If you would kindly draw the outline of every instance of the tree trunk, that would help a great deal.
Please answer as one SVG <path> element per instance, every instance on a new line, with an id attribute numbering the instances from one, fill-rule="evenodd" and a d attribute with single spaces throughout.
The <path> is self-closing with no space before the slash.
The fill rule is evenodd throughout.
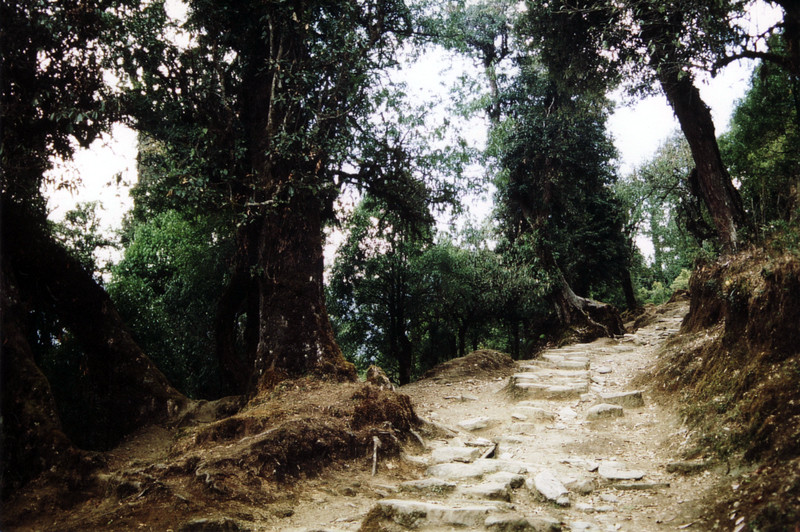
<path id="1" fill-rule="evenodd" d="M 173 418 L 188 405 L 189 400 L 174 389 L 135 342 L 107 294 L 67 251 L 58 244 L 46 233 L 44 221 L 27 214 L 16 206 L 3 205 L 2 246 L 4 257 L 19 283 L 19 292 L 45 308 L 52 307 L 60 319 L 84 347 L 88 361 L 88 374 L 102 414 L 104 426 L 98 427 L 108 444 L 113 444 L 122 436 L 146 424 L 165 422 Z"/>
<path id="2" fill-rule="evenodd" d="M 312 191 L 298 191 L 263 219 L 260 235 L 258 259 L 258 288 L 260 296 L 260 316 L 259 337 L 254 371 L 256 391 L 268 390 L 277 382 L 286 378 L 311 375 L 339 380 L 356 380 L 355 367 L 345 359 L 335 340 L 324 302 L 323 275 L 323 238 L 319 202 Z"/>
<path id="3" fill-rule="evenodd" d="M 468 327 L 467 328 L 466 320 L 462 320 L 458 327 L 458 356 L 462 357 L 466 355 L 466 343 Z"/>
<path id="4" fill-rule="evenodd" d="M 0 421 L 0 448 L 2 452 L 2 470 L 0 474 L 0 499 L 5 499 L 15 490 L 40 473 L 62 463 L 77 452 L 63 432 L 49 383 L 36 364 L 21 319 L 27 312 L 21 300 L 17 284 L 4 255 L 1 284 L 2 294 L 2 335 L 0 339 L 0 371 L 2 391 L 2 417 Z"/>
<path id="5" fill-rule="evenodd" d="M 581 331 L 581 337 L 585 342 L 603 336 L 611 337 L 624 334 L 624 326 L 618 311 L 613 306 L 579 296 L 573 291 L 555 260 L 546 242 L 539 242 L 539 256 L 546 268 L 556 279 L 556 285 L 549 298 L 555 309 L 559 322 L 563 326 Z"/>
<path id="6" fill-rule="evenodd" d="M 732 252 L 737 249 L 739 242 L 737 228 L 743 226 L 746 219 L 741 197 L 733 185 L 729 174 L 722 161 L 716 138 L 714 126 L 710 111 L 700 96 L 699 91 L 694 85 L 691 77 L 675 67 L 665 66 L 659 70 L 658 76 L 662 87 L 677 117 L 691 150 L 697 172 L 697 179 L 702 197 L 714 222 L 723 251 Z"/>
<path id="7" fill-rule="evenodd" d="M 638 303 L 635 296 L 635 293 L 629 268 L 626 267 L 620 271 L 620 281 L 626 301 L 626 306 L 628 310 L 634 310 L 639 307 Z"/>

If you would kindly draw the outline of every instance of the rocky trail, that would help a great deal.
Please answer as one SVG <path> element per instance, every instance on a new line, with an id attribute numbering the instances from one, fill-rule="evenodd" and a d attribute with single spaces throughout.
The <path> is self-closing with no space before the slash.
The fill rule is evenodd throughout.
<path id="1" fill-rule="evenodd" d="M 382 462 L 376 449 L 378 475 L 354 481 L 349 489 L 332 489 L 323 482 L 301 499 L 278 530 L 453 530 L 547 531 L 551 530 L 596 531 L 706 530 L 714 527 L 703 519 L 704 502 L 723 478 L 700 460 L 680 460 L 689 436 L 673 406 L 656 404 L 633 381 L 653 366 L 658 347 L 679 328 L 688 305 L 681 303 L 664 306 L 654 323 L 620 339 L 607 339 L 550 350 L 535 360 L 518 362 L 511 377 L 469 378 L 450 381 L 445 378 L 426 379 L 400 390 L 411 396 L 419 415 L 439 427 L 439 437 L 427 438 L 417 454 L 404 456 L 402 460 Z M 409 464 L 420 478 L 398 481 L 400 470 L 408 471 Z"/>

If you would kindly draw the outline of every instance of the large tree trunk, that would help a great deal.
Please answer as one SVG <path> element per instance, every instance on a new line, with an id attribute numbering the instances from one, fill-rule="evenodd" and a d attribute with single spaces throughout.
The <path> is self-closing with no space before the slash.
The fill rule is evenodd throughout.
<path id="1" fill-rule="evenodd" d="M 1 281 L 2 299 L 2 334 L 0 338 L 0 384 L 2 391 L 2 416 L 0 420 L 0 449 L 2 453 L 2 470 L 0 474 L 0 499 L 5 499 L 16 489 L 38 474 L 62 463 L 75 456 L 76 452 L 62 429 L 49 383 L 35 363 L 22 320 L 28 312 L 21 300 L 17 284 L 10 270 L 10 265 L 4 256 Z"/>
<path id="2" fill-rule="evenodd" d="M 580 334 L 582 341 L 590 341 L 599 337 L 612 337 L 622 335 L 626 332 L 617 308 L 610 305 L 590 299 L 578 296 L 571 288 L 557 264 L 553 261 L 548 271 L 556 277 L 556 285 L 549 298 L 555 309 L 561 325 L 575 330 Z M 543 256 L 550 253 L 544 251 Z"/>
<path id="3" fill-rule="evenodd" d="M 67 251 L 52 239 L 46 231 L 44 221 L 36 218 L 16 206 L 3 205 L 2 242 L 3 256 L 18 283 L 20 293 L 29 298 L 38 306 L 54 309 L 61 321 L 80 342 L 86 353 L 88 375 L 97 398 L 104 425 L 97 428 L 108 444 L 112 444 L 122 436 L 143 425 L 165 422 L 173 418 L 188 406 L 189 400 L 174 389 L 135 342 L 107 294 Z"/>
<path id="4" fill-rule="evenodd" d="M 722 160 L 716 138 L 714 125 L 709 108 L 701 98 L 698 89 L 694 86 L 692 77 L 674 67 L 665 66 L 659 70 L 659 81 L 679 121 L 682 130 L 690 146 L 697 172 L 697 179 L 702 197 L 714 222 L 724 252 L 732 252 L 737 249 L 739 242 L 737 229 L 744 225 L 746 219 L 741 197 L 733 185 L 729 174 Z"/>
<path id="5" fill-rule="evenodd" d="M 629 267 L 625 267 L 620 273 L 620 281 L 626 301 L 626 306 L 628 310 L 634 310 L 639 307 L 638 301 L 636 299 L 635 293 Z"/>
<path id="6" fill-rule="evenodd" d="M 555 311 L 560 326 L 572 329 L 580 333 L 582 340 L 587 341 L 603 336 L 611 337 L 624 334 L 624 327 L 618 310 L 613 306 L 579 296 L 573 291 L 556 260 L 551 247 L 543 238 L 537 238 L 537 255 L 543 267 L 554 279 L 554 285 L 548 299 Z M 526 221 L 534 232 L 546 230 L 549 213 L 550 198 L 552 195 L 553 183 L 546 181 L 542 191 L 546 208 L 538 212 L 533 210 L 525 196 L 521 195 L 515 198 L 518 202 Z"/>
<path id="7" fill-rule="evenodd" d="M 323 237 L 319 202 L 312 191 L 299 191 L 263 218 L 258 258 L 260 305 L 259 339 L 254 370 L 256 392 L 269 389 L 277 382 L 286 378 L 311 375 L 339 380 L 356 380 L 355 366 L 346 361 L 336 342 L 325 306 L 323 282 Z"/>

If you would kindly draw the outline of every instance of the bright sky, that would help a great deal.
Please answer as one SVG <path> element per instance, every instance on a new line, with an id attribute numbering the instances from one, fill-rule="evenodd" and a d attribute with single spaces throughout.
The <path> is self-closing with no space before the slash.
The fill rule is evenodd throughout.
<path id="1" fill-rule="evenodd" d="M 110 231 L 118 228 L 131 203 L 127 188 L 136 181 L 136 133 L 125 126 L 116 125 L 111 136 L 95 142 L 89 150 L 79 150 L 72 162 L 54 170 L 55 175 L 77 173 L 82 181 L 75 192 L 47 190 L 51 219 L 60 220 L 77 202 L 102 201 L 104 210 L 100 212 L 103 227 Z M 639 101 L 627 106 L 621 103 L 609 122 L 609 128 L 620 154 L 620 167 L 623 174 L 646 161 L 655 151 L 679 126 L 664 96 L 659 95 Z M 702 80 L 699 86 L 703 98 L 711 108 L 718 135 L 726 129 L 736 100 L 745 95 L 753 63 L 742 61 L 728 65 L 715 79 Z M 409 80 L 409 92 L 447 97 L 448 83 L 457 76 L 459 67 L 452 68 L 438 60 L 421 62 Z M 762 5 L 754 12 L 753 23 L 763 29 L 781 16 L 781 10 Z M 474 205 L 476 211 L 489 211 L 484 201 L 482 205 Z M 475 130 L 479 138 L 485 136 L 485 131 L 477 131 L 478 125 Z M 122 176 L 121 185 L 115 184 L 118 173 Z"/>

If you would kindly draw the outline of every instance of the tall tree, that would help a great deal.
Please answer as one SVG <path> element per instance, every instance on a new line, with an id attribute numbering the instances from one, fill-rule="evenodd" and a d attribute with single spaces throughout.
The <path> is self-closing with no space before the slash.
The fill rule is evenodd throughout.
<path id="1" fill-rule="evenodd" d="M 609 75 L 609 80 L 620 72 L 632 73 L 640 80 L 639 89 L 658 83 L 673 109 L 690 146 L 695 164 L 697 191 L 707 206 L 723 249 L 730 251 L 735 250 L 739 242 L 738 229 L 746 223 L 744 208 L 721 157 L 709 108 L 701 98 L 695 83 L 695 67 L 712 69 L 715 61 L 725 56 L 727 47 L 741 43 L 745 36 L 734 22 L 744 11 L 744 1 L 707 2 L 696 0 L 675 0 L 667 2 L 652 2 L 645 0 L 630 0 L 623 2 L 585 0 L 580 2 L 559 2 L 544 4 L 528 3 L 536 34 L 545 35 L 545 46 L 558 61 L 561 71 L 574 72 L 587 63 L 597 63 L 601 68 L 588 70 Z M 593 39 L 581 41 L 582 46 L 573 46 L 573 40 L 557 38 L 549 29 L 561 19 L 583 21 Z"/>
<path id="2" fill-rule="evenodd" d="M 350 356 L 359 359 L 362 367 L 367 363 L 380 363 L 394 374 L 401 385 L 410 383 L 415 365 L 411 334 L 425 309 L 416 263 L 431 240 L 431 225 L 402 219 L 387 209 L 385 204 L 368 195 L 359 205 L 346 226 L 348 235 L 333 267 L 330 289 L 341 338 L 347 343 Z"/>
<path id="3" fill-rule="evenodd" d="M 729 130 L 721 138 L 721 147 L 726 160 L 730 162 L 732 174 L 740 181 L 743 198 L 759 229 L 765 228 L 771 223 L 777 221 L 787 222 L 797 218 L 800 205 L 800 116 L 800 84 L 798 76 L 785 68 L 765 61 L 753 73 L 748 92 L 738 104 L 732 116 Z M 783 42 L 776 37 L 772 39 L 773 50 L 782 48 Z"/>
<path id="4" fill-rule="evenodd" d="M 569 271 L 564 268 L 578 242 L 593 240 L 618 260 L 616 267 L 625 267 L 619 260 L 626 253 L 621 231 L 621 219 L 614 220 L 617 209 L 610 200 L 610 185 L 614 178 L 611 163 L 613 148 L 605 135 L 604 124 L 606 110 L 593 99 L 563 93 L 561 89 L 535 61 L 527 59 L 520 62 L 520 70 L 508 110 L 510 124 L 500 129 L 506 136 L 499 141 L 501 176 L 497 183 L 502 210 L 502 222 L 511 242 L 528 232 L 532 234 L 538 262 L 551 278 L 550 300 L 561 326 L 587 329 L 589 336 L 622 334 L 622 325 L 616 312 L 607 305 L 576 295 L 571 285 L 579 279 L 568 280 Z M 595 271 L 615 267 L 612 260 L 595 254 L 592 264 Z M 577 238 L 576 231 L 593 233 L 587 239 Z M 608 202 L 596 210 L 592 205 L 597 202 Z"/>
<path id="5" fill-rule="evenodd" d="M 335 342 L 325 308 L 322 279 L 322 223 L 329 214 L 342 176 L 338 171 L 353 149 L 353 141 L 366 126 L 371 101 L 368 92 L 378 70 L 392 61 L 392 51 L 401 35 L 409 30 L 409 14 L 403 2 L 391 0 L 352 1 L 313 0 L 301 2 L 240 2 L 232 4 L 203 1 L 190 2 L 188 20 L 182 29 L 193 37 L 189 45 L 168 45 L 160 34 L 144 35 L 138 48 L 130 50 L 122 60 L 132 78 L 130 93 L 141 129 L 189 157 L 194 153 L 198 157 L 187 170 L 189 184 L 207 193 L 216 192 L 220 206 L 227 205 L 239 219 L 231 283 L 221 302 L 217 328 L 218 340 L 226 340 L 242 304 L 258 317 L 253 366 L 238 369 L 240 383 L 249 380 L 250 391 L 261 390 L 286 377 L 312 374 L 350 380 L 356 376 L 352 365 L 346 362 Z M 382 177 L 366 170 L 358 176 L 364 181 Z M 352 161 L 357 168 L 369 168 L 369 161 Z"/>

